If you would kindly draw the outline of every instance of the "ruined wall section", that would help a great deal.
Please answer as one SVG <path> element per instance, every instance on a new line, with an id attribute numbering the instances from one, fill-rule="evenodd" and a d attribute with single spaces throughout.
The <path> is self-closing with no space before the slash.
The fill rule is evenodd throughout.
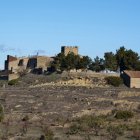
<path id="1" fill-rule="evenodd" d="M 25 69 L 29 68 L 26 66 L 28 66 L 29 58 L 25 58 L 20 60 L 23 61 L 23 65 L 19 66 L 22 67 L 24 69 Z"/>
<path id="2" fill-rule="evenodd" d="M 8 77 L 8 81 L 15 80 L 13 79 L 18 79 L 20 77 L 19 74 L 13 73 L 14 74 L 9 74 Z"/>
<path id="3" fill-rule="evenodd" d="M 29 58 L 17 58 L 16 60 L 10 61 L 9 60 L 8 66 L 8 70 L 10 70 L 14 73 L 17 73 L 26 69 L 27 69 L 27 65 L 28 65 Z"/>
<path id="4" fill-rule="evenodd" d="M 11 73 L 7 74 L 7 76 L 9 81 L 15 79 L 17 79 L 20 75 L 21 72 L 24 72 L 24 70 L 27 70 L 27 72 L 31 72 L 31 71 L 39 74 L 43 73 L 46 69 L 47 70 L 50 65 L 50 63 L 55 59 L 50 57 L 44 56 L 39 56 L 23 57 L 14 57 L 9 55 L 8 54 L 7 59 L 5 62 L 5 71 L 9 71 Z"/>
<path id="5" fill-rule="evenodd" d="M 11 66 L 10 68 L 9 63 L 17 60 L 17 58 L 10 55 L 7 55 L 7 60 L 5 62 L 5 70 L 11 70 Z"/>
<path id="6" fill-rule="evenodd" d="M 43 56 L 38 56 L 37 59 L 37 68 L 42 68 L 43 70 L 47 70 L 47 69 L 50 65 L 50 64 L 53 60 L 54 59 L 49 57 Z"/>
<path id="7" fill-rule="evenodd" d="M 8 70 L 13 71 L 11 72 L 16 73 L 19 67 L 18 66 L 19 60 L 13 60 L 15 61 L 10 61 L 8 64 Z"/>
<path id="8" fill-rule="evenodd" d="M 29 57 L 26 67 L 26 69 L 31 69 L 31 70 L 37 67 L 37 58 L 35 57 L 31 57 L 30 59 Z"/>

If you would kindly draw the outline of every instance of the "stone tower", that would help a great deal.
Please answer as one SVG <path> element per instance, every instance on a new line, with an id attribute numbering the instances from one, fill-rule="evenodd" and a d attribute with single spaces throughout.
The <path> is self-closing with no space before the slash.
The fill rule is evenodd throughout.
<path id="1" fill-rule="evenodd" d="M 62 46 L 61 49 L 61 53 L 64 53 L 65 57 L 66 56 L 70 53 L 74 53 L 74 55 L 78 55 L 78 47 L 76 46 Z"/>

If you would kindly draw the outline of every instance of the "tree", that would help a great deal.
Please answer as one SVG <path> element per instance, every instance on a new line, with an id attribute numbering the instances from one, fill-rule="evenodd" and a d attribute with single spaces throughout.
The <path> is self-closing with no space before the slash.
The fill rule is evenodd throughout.
<path id="1" fill-rule="evenodd" d="M 116 51 L 116 55 L 117 63 L 118 67 L 120 67 L 120 71 L 127 70 L 125 69 L 130 70 L 136 70 L 140 68 L 139 59 L 138 53 L 135 52 L 130 49 L 130 50 L 125 49 L 125 47 L 123 46 L 121 47 L 120 48 L 120 49 Z M 139 63 L 139 68 L 138 66 Z"/>
<path id="2" fill-rule="evenodd" d="M 131 50 L 127 50 L 126 53 L 126 57 L 125 62 L 126 68 L 132 70 L 136 70 L 137 64 L 139 60 L 139 58 L 138 53 L 135 52 L 130 49 Z"/>
<path id="3" fill-rule="evenodd" d="M 124 46 L 120 47 L 120 49 L 116 51 L 116 55 L 117 63 L 118 67 L 120 67 L 120 71 L 122 71 L 126 69 L 125 64 L 124 64 L 126 53 L 125 55 L 126 51 L 126 50 Z"/>
<path id="4" fill-rule="evenodd" d="M 52 62 L 51 67 L 51 71 L 55 71 L 59 69 L 59 70 L 64 71 L 64 70 L 77 69 L 88 69 L 92 62 L 92 59 L 90 57 L 86 56 L 81 57 L 78 55 L 73 54 L 75 53 L 70 53 L 66 56 L 62 53 L 58 54 L 54 59 L 54 62 Z"/>
<path id="5" fill-rule="evenodd" d="M 77 62 L 76 60 L 78 59 L 74 59 L 77 57 L 73 54 L 75 53 L 70 53 L 65 57 L 66 58 L 62 60 L 61 66 L 62 70 L 64 70 L 62 69 L 68 70 L 76 68 Z"/>
<path id="6" fill-rule="evenodd" d="M 89 69 L 94 71 L 99 72 L 99 71 L 104 70 L 104 60 L 102 59 L 97 56 L 96 57 L 92 63 L 89 67 Z"/>
<path id="7" fill-rule="evenodd" d="M 61 65 L 64 58 L 65 60 L 65 55 L 63 53 L 59 53 L 54 59 L 54 60 L 51 65 L 51 71 L 56 71 L 61 68 Z"/>
<path id="8" fill-rule="evenodd" d="M 140 61 L 139 59 L 136 65 L 136 70 L 140 71 Z"/>
<path id="9" fill-rule="evenodd" d="M 92 59 L 91 58 L 87 56 L 82 56 L 84 57 L 80 58 L 80 62 L 79 60 L 77 68 L 80 69 L 88 69 L 89 67 L 92 63 Z"/>
<path id="10" fill-rule="evenodd" d="M 105 68 L 106 68 L 112 71 L 116 71 L 117 69 L 117 62 L 115 54 L 111 52 L 107 52 L 104 54 L 105 62 Z"/>

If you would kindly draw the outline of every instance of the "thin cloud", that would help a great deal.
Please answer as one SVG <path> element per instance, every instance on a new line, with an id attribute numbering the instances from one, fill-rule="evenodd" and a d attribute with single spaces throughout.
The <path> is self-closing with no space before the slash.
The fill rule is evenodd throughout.
<path id="1" fill-rule="evenodd" d="M 18 52 L 18 53 L 22 51 L 19 49 L 14 48 L 5 46 L 6 45 L 2 44 L 0 46 L 0 51 L 1 53 L 10 52 Z"/>

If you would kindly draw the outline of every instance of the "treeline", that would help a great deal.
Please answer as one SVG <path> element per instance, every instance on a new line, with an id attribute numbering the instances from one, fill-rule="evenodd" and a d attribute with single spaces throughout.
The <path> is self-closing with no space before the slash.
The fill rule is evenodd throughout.
<path id="1" fill-rule="evenodd" d="M 108 52 L 104 53 L 104 58 L 100 58 L 97 56 L 96 56 L 93 61 L 89 56 L 86 56 L 74 55 L 74 53 L 70 53 L 66 56 L 62 53 L 60 53 L 55 57 L 53 62 L 51 65 L 51 71 L 55 71 L 59 70 L 64 71 L 62 70 L 79 69 L 86 69 L 94 71 L 99 72 L 103 70 L 107 69 L 111 71 L 115 71 L 120 70 L 120 71 L 127 70 L 140 70 L 140 62 L 138 53 L 130 49 L 128 50 L 123 46 L 116 50 L 116 51 L 115 55 L 113 52 Z"/>

